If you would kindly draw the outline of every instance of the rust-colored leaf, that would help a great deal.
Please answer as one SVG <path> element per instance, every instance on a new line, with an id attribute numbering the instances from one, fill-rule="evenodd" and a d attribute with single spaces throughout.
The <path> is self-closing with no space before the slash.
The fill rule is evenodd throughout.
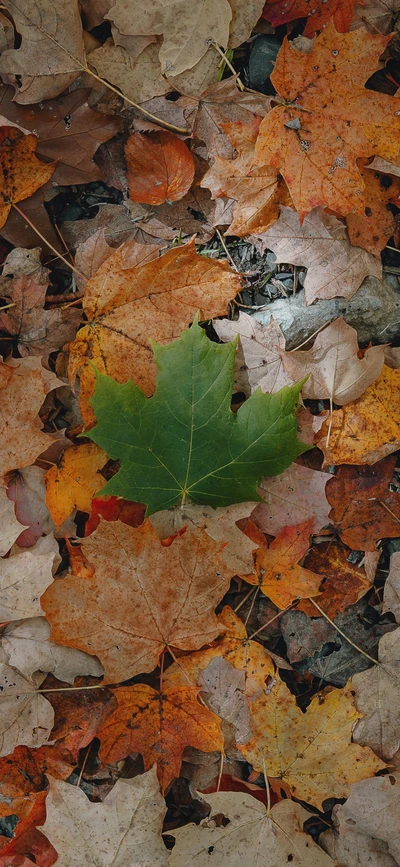
<path id="1" fill-rule="evenodd" d="M 195 168 L 194 160 L 186 144 L 176 136 L 166 130 L 148 135 L 134 132 L 127 141 L 125 148 L 128 172 L 129 196 L 132 201 L 154 205 L 161 205 L 167 201 L 174 202 L 180 200 L 188 191 L 193 181 Z"/>
<path id="2" fill-rule="evenodd" d="M 228 588 L 231 575 L 221 556 L 222 545 L 215 542 L 201 529 L 191 529 L 175 539 L 169 547 L 163 546 L 148 519 L 137 530 L 120 522 L 110 523 L 102 522 L 96 531 L 82 542 L 82 550 L 94 572 L 68 576 L 64 581 L 54 581 L 41 601 L 52 626 L 52 637 L 59 643 L 80 648 L 99 657 L 106 671 L 106 682 L 125 680 L 139 673 L 152 671 L 158 663 L 160 654 L 166 646 L 187 650 L 195 650 L 212 641 L 221 630 L 213 610 Z M 110 570 L 110 552 L 113 564 Z"/>
<path id="3" fill-rule="evenodd" d="M 160 693 L 145 684 L 136 684 L 130 687 L 124 687 L 117 690 L 118 708 L 98 731 L 97 735 L 101 741 L 100 756 L 105 763 L 118 761 L 136 750 L 142 754 L 146 771 L 155 763 L 163 792 L 175 777 L 179 776 L 183 750 L 187 746 L 192 746 L 207 752 L 223 750 L 223 738 L 218 717 L 197 701 L 199 691 L 196 687 L 185 685 L 174 686 L 166 689 Z"/>
<path id="4" fill-rule="evenodd" d="M 320 575 L 322 580 L 321 593 L 318 599 L 318 605 L 333 621 L 336 616 L 350 606 L 354 604 L 371 588 L 371 584 L 362 568 L 349 561 L 348 556 L 351 552 L 340 543 L 328 541 L 313 545 L 304 562 L 305 567 Z M 309 600 L 303 598 L 295 608 L 304 612 L 310 617 L 317 617 L 321 614 Z"/>
<path id="5" fill-rule="evenodd" d="M 316 32 L 324 29 L 332 17 L 337 32 L 342 33 L 347 32 L 352 21 L 357 0 L 313 0 L 312 4 L 309 0 L 290 0 L 284 3 L 279 0 L 266 0 L 262 17 L 276 26 L 302 18 L 308 18 L 302 35 L 310 38 L 314 36 Z"/>

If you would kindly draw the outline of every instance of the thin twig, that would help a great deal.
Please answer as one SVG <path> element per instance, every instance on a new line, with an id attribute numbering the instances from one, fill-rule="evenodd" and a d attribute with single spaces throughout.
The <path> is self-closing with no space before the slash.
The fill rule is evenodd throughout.
<path id="1" fill-rule="evenodd" d="M 308 599 L 320 613 L 335 629 L 349 644 L 361 654 L 367 658 L 374 664 L 379 666 L 380 664 L 379 660 L 371 656 L 365 651 L 354 643 L 334 622 L 312 598 Z"/>
<path id="2" fill-rule="evenodd" d="M 239 273 L 239 270 L 236 265 L 230 253 L 229 252 L 220 231 L 217 227 L 216 232 L 217 234 L 221 244 L 228 259 L 234 270 Z"/>
<path id="3" fill-rule="evenodd" d="M 215 41 L 211 40 L 210 44 L 219 54 L 223 59 L 230 70 L 236 77 L 237 84 L 242 93 L 245 89 L 245 87 L 238 75 L 232 64 L 226 54 Z"/>
<path id="4" fill-rule="evenodd" d="M 266 623 L 251 635 L 249 636 L 247 640 L 251 640 L 261 632 L 282 615 L 292 608 L 299 600 L 294 600 L 291 604 L 281 611 L 280 611 L 272 618 Z"/>
<path id="5" fill-rule="evenodd" d="M 79 775 L 76 785 L 77 787 L 81 787 L 80 786 L 85 768 L 88 760 L 92 745 L 92 741 L 88 747 L 85 756 Z"/>
<path id="6" fill-rule="evenodd" d="M 86 281 L 85 275 L 78 269 L 73 265 L 60 253 L 55 249 L 52 245 L 41 233 L 34 224 L 20 208 L 14 203 L 12 203 L 12 206 L 27 223 L 38 236 L 52 251 L 59 259 L 63 261 L 65 265 L 84 280 Z"/>
<path id="7" fill-rule="evenodd" d="M 16 304 L 17 303 L 14 302 L 10 303 L 0 307 L 0 311 L 6 310 L 7 309 L 12 308 L 16 306 Z"/>

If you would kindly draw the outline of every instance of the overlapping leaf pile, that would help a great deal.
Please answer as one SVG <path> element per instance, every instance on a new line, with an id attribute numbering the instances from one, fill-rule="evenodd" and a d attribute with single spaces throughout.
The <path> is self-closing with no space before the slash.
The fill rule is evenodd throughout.
<path id="1" fill-rule="evenodd" d="M 0 15 L 1 342 L 0 547 L 0 867 L 92 865 L 96 867 L 239 866 L 396 867 L 400 860 L 395 811 L 399 804 L 400 507 L 397 462 L 400 446 L 400 351 L 384 344 L 386 330 L 362 340 L 347 321 L 350 298 L 356 307 L 365 277 L 375 279 L 383 294 L 381 252 L 387 245 L 395 255 L 398 243 L 400 120 L 393 65 L 383 69 L 387 56 L 395 57 L 397 3 L 276 0 L 81 1 L 7 0 Z M 267 311 L 251 316 L 241 294 L 250 273 L 237 259 L 242 249 L 259 251 L 267 285 L 282 263 L 292 269 L 294 292 L 300 275 L 305 310 L 322 310 L 322 324 L 296 346 Z M 261 31 L 281 45 L 265 93 L 244 87 L 225 62 L 243 62 Z M 383 75 L 386 87 L 374 87 L 374 72 Z M 68 220 L 56 217 L 66 199 Z M 93 195 L 97 181 L 108 201 Z M 74 195 L 86 208 L 74 212 Z"/>

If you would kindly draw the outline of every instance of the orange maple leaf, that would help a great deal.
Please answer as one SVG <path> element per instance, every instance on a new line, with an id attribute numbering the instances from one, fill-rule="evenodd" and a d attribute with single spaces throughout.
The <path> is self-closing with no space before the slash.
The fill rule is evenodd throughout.
<path id="1" fill-rule="evenodd" d="M 181 685 L 170 687 L 160 693 L 146 684 L 136 684 L 130 687 L 124 687 L 117 690 L 118 708 L 108 719 L 96 733 L 101 742 L 100 755 L 103 762 L 108 763 L 121 760 L 135 750 L 143 755 L 145 772 L 155 763 L 163 792 L 172 780 L 179 775 L 183 751 L 186 746 L 192 746 L 205 752 L 223 751 L 224 742 L 218 717 L 197 701 L 199 691 L 196 687 Z"/>
<path id="2" fill-rule="evenodd" d="M 185 143 L 168 131 L 161 131 L 147 136 L 135 131 L 127 141 L 125 149 L 128 173 L 129 194 L 131 201 L 156 205 L 162 205 L 165 201 L 174 202 L 180 200 L 188 191 L 193 181 L 195 169 L 193 157 Z"/>
<path id="3" fill-rule="evenodd" d="M 352 21 L 356 2 L 364 6 L 364 0 L 311 0 L 290 0 L 284 3 L 280 0 L 266 0 L 262 17 L 275 26 L 287 23 L 299 18 L 308 17 L 303 33 L 307 37 L 313 37 L 316 31 L 322 31 L 332 17 L 336 30 L 341 33 L 347 32 Z"/>
<path id="4" fill-rule="evenodd" d="M 312 518 L 306 522 L 288 527 L 284 527 L 268 548 L 259 548 L 255 555 L 256 569 L 258 578 L 250 576 L 246 578 L 248 583 L 259 584 L 262 591 L 275 604 L 281 609 L 285 608 L 298 598 L 308 598 L 319 595 L 319 587 L 322 577 L 298 565 L 298 561 L 303 558 L 309 547 L 309 539 L 314 520 Z"/>
<path id="5" fill-rule="evenodd" d="M 10 212 L 12 205 L 27 198 L 48 181 L 56 167 L 56 163 L 46 164 L 39 161 L 34 154 L 38 140 L 35 135 L 26 135 L 15 127 L 2 126 L 0 130 L 0 227 L 4 226 Z"/>
<path id="6" fill-rule="evenodd" d="M 397 102 L 390 96 L 363 88 L 365 82 L 378 65 L 379 58 L 387 44 L 389 37 L 368 35 L 362 29 L 346 34 L 338 34 L 331 22 L 317 39 L 310 53 L 300 53 L 286 38 L 279 53 L 271 79 L 283 103 L 270 111 L 262 121 L 255 149 L 255 165 L 271 165 L 278 169 L 286 182 L 301 220 L 313 208 L 323 204 L 343 216 L 351 212 L 362 215 L 365 209 L 364 184 L 357 160 L 379 154 L 389 161 L 396 162 L 400 146 L 400 119 Z"/>

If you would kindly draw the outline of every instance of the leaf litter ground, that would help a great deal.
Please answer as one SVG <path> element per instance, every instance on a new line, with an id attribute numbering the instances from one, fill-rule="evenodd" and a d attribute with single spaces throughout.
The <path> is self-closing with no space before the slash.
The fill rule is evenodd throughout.
<path id="1" fill-rule="evenodd" d="M 278 26 L 276 3 L 202 0 L 177 4 L 173 17 L 161 1 L 133 16 L 133 3 L 88 2 L 55 9 L 45 0 L 8 1 L 0 20 L 2 227 L 1 321 L 2 462 L 0 723 L 1 861 L 5 865 L 77 865 L 208 864 L 297 865 L 385 865 L 400 864 L 395 828 L 398 798 L 399 554 L 398 274 L 399 136 L 395 95 L 399 73 L 395 4 L 316 3 L 311 15 L 302 0 L 290 3 Z M 221 56 L 226 49 L 240 75 L 239 82 Z"/>

